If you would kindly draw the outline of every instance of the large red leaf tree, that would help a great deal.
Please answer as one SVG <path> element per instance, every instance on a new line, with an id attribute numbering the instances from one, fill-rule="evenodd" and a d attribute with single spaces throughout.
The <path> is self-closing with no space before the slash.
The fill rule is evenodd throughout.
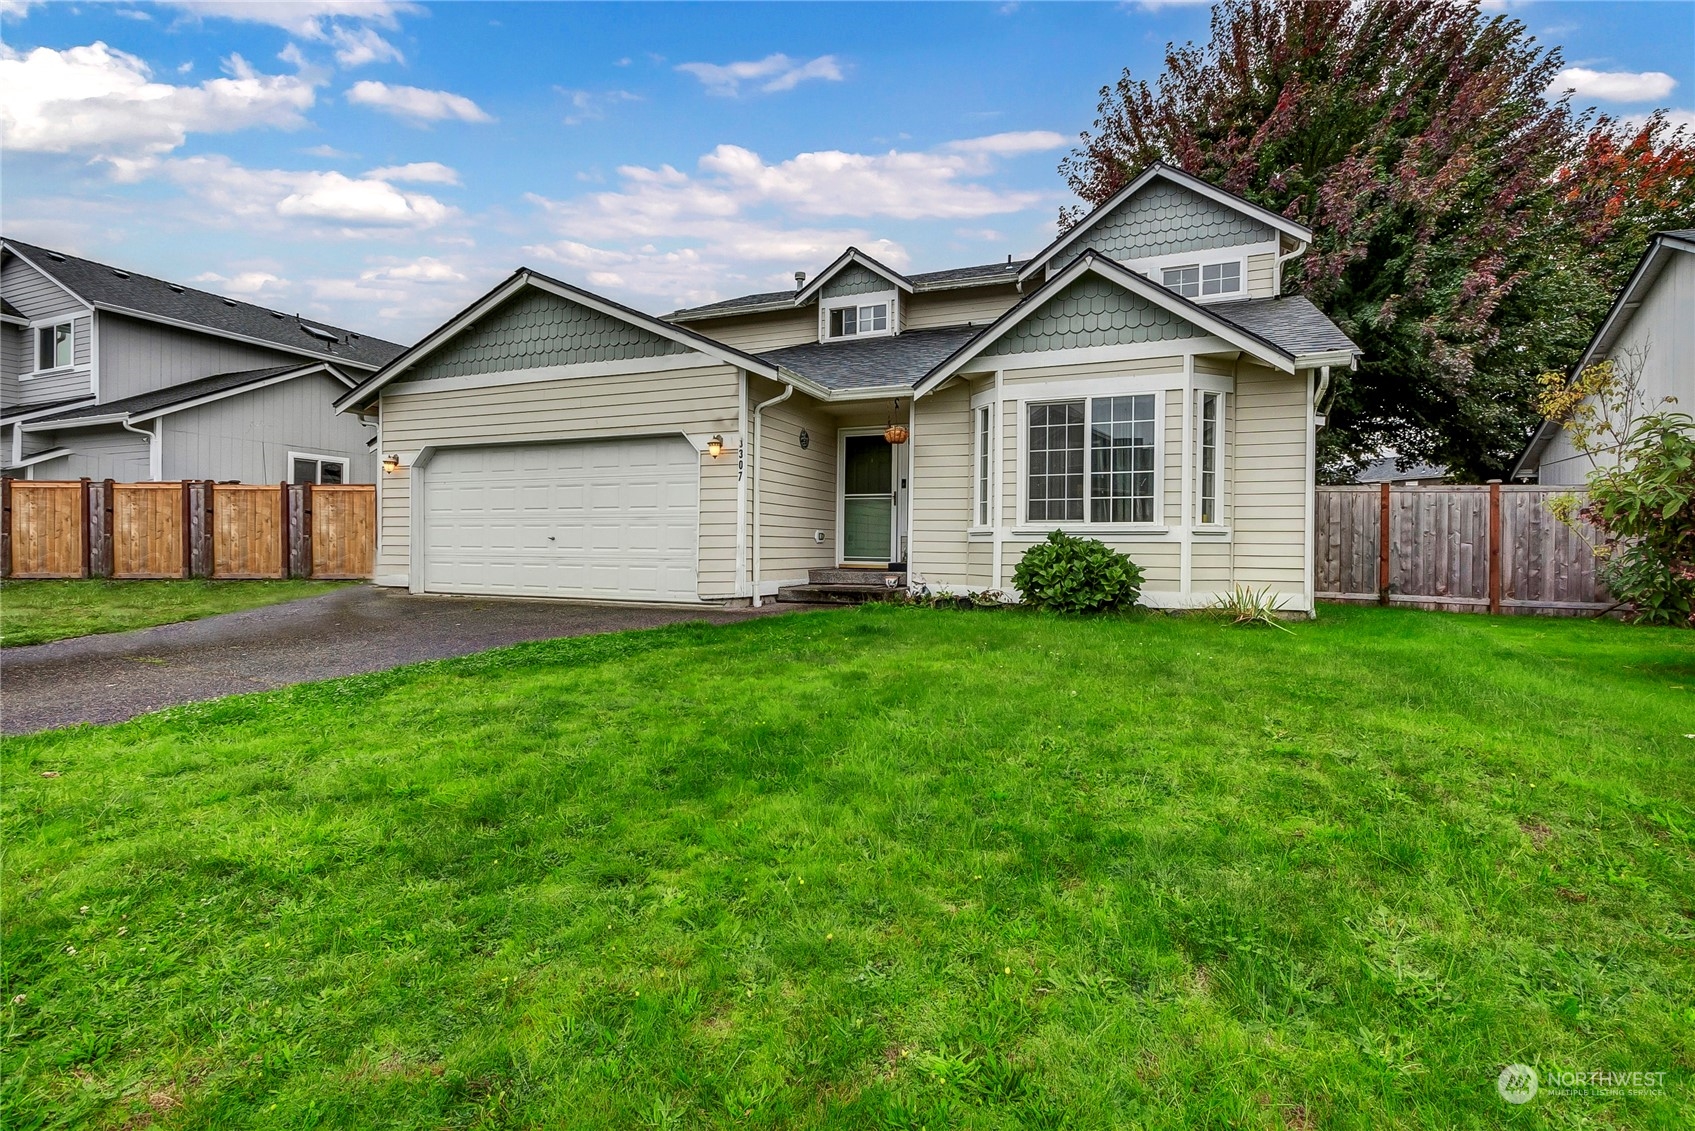
<path id="1" fill-rule="evenodd" d="M 1575 112 L 1553 87 L 1562 57 L 1538 45 L 1518 20 L 1482 15 L 1474 6 L 1411 0 L 1226 0 L 1214 9 L 1209 43 L 1168 46 L 1163 73 L 1150 83 L 1126 70 L 1114 86 L 1102 88 L 1097 120 L 1060 168 L 1085 205 L 1061 214 L 1065 225 L 1118 189 L 1151 160 L 1164 160 L 1314 228 L 1314 247 L 1286 268 L 1285 289 L 1307 294 L 1366 351 L 1360 370 L 1335 380 L 1319 461 L 1326 477 L 1337 478 L 1387 449 L 1480 478 L 1504 473 L 1536 423 L 1536 375 L 1571 364 L 1653 229 L 1695 225 L 1695 146 L 1659 114 L 1633 129 Z"/>

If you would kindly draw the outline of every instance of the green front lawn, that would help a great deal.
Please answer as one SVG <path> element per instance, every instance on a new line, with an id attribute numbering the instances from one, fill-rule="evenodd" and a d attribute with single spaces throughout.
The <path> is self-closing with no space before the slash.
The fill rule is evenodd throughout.
<path id="1" fill-rule="evenodd" d="M 225 581 L 191 580 L 115 581 L 95 580 L 6 580 L 0 587 L 0 645 L 18 646 L 98 633 L 120 632 L 279 603 L 330 591 L 348 583 L 285 580 Z"/>
<path id="2" fill-rule="evenodd" d="M 1070 622 L 1041 615 L 870 608 L 552 642 L 168 711 L 116 727 L 72 730 L 4 743 L 4 1126 L 309 1127 L 1561 1127 L 1688 1128 L 1695 1120 L 1695 682 L 1695 634 L 1591 622 L 1338 608 L 1288 634 L 1157 615 Z M 1664 1072 L 1643 1095 L 1551 1094 L 1555 1070 Z M 1538 1066 L 1546 1090 L 1522 1109 L 1502 1103 L 1495 1078 L 1512 1061 Z"/>

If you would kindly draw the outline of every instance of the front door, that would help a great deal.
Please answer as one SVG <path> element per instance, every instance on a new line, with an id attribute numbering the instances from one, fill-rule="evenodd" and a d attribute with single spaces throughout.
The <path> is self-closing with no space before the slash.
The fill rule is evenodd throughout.
<path id="1" fill-rule="evenodd" d="M 894 516 L 894 460 L 892 447 L 881 434 L 869 435 L 848 435 L 843 437 L 843 557 L 845 563 L 886 565 L 892 560 Z"/>

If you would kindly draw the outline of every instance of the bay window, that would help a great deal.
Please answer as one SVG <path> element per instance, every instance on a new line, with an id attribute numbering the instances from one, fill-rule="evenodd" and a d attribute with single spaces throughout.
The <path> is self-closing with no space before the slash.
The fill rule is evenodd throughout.
<path id="1" fill-rule="evenodd" d="M 1153 523 L 1156 515 L 1157 428 L 1156 421 L 1157 397 L 1151 393 L 1039 403 L 1027 406 L 1026 521 L 1113 524 Z"/>
<path id="2" fill-rule="evenodd" d="M 993 405 L 983 405 L 976 410 L 976 521 L 978 526 L 989 526 L 991 521 L 991 413 Z"/>

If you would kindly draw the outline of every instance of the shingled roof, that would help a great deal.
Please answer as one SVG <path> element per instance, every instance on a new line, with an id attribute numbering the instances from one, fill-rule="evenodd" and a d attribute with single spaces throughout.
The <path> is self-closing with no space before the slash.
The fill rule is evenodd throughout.
<path id="1" fill-rule="evenodd" d="M 1336 351 L 1362 352 L 1324 313 L 1303 296 L 1278 297 L 1213 303 L 1205 307 L 1208 311 L 1298 357 Z"/>
<path id="2" fill-rule="evenodd" d="M 966 325 L 906 331 L 900 335 L 797 345 L 763 353 L 757 356 L 833 390 L 912 386 L 933 367 L 983 330 L 983 326 Z"/>
<path id="3" fill-rule="evenodd" d="M 203 327 L 209 330 L 263 342 L 297 353 L 368 370 L 379 368 L 400 353 L 404 347 L 382 339 L 248 303 L 8 238 L 3 243 L 82 300 L 100 308 Z"/>
<path id="4" fill-rule="evenodd" d="M 939 291 L 1014 282 L 1018 271 L 1026 261 L 1012 260 L 1007 262 L 946 269 L 902 276 L 913 285 L 914 292 Z M 694 307 L 680 309 L 664 316 L 667 320 L 688 321 L 795 308 L 798 289 L 751 294 Z"/>

